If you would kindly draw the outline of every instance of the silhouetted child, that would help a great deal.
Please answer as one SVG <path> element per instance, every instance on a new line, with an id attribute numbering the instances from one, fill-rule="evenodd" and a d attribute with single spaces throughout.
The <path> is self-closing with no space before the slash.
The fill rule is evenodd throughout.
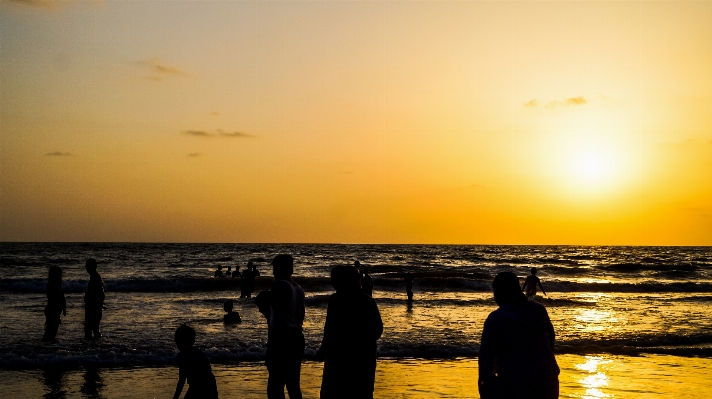
<path id="1" fill-rule="evenodd" d="M 231 267 L 232 266 L 228 265 L 225 273 L 225 277 L 230 277 L 232 276 L 232 272 Z"/>
<path id="2" fill-rule="evenodd" d="M 241 277 L 241 274 L 239 270 L 239 266 L 238 268 L 237 265 L 235 270 L 230 277 L 234 278 L 238 278 Z"/>
<path id="3" fill-rule="evenodd" d="M 224 323 L 228 324 L 241 323 L 241 318 L 238 312 L 233 312 L 233 300 L 228 300 L 224 302 L 224 311 L 228 313 L 224 317 Z"/>
<path id="4" fill-rule="evenodd" d="M 90 276 L 87 290 L 84 297 L 85 309 L 85 324 L 84 322 L 85 339 L 92 339 L 92 332 L 95 338 L 100 338 L 102 335 L 99 330 L 99 326 L 103 311 L 105 297 L 103 280 L 97 271 L 97 263 L 95 259 L 91 258 L 86 261 L 85 267 Z"/>
<path id="5" fill-rule="evenodd" d="M 531 275 L 527 277 L 522 287 L 522 292 L 526 291 L 526 295 L 528 299 L 532 299 L 536 296 L 537 288 L 537 284 L 541 289 L 543 294 L 547 295 L 544 290 L 539 278 L 536 277 L 537 269 L 533 267 L 531 270 Z"/>
<path id="6" fill-rule="evenodd" d="M 408 299 L 408 302 L 412 302 L 413 298 L 413 290 L 412 292 L 413 284 L 413 277 L 411 273 L 407 273 L 405 278 L 406 282 L 406 291 Z"/>
<path id="7" fill-rule="evenodd" d="M 224 274 L 222 270 L 222 266 L 218 265 L 217 268 L 214 273 L 214 277 L 224 277 Z"/>
<path id="8" fill-rule="evenodd" d="M 175 330 L 175 341 L 180 353 L 177 355 L 176 362 L 179 369 L 179 378 L 173 399 L 178 399 L 187 380 L 189 387 L 184 399 L 218 399 L 218 394 L 217 387 L 215 378 L 212 372 L 210 364 L 205 354 L 194 346 L 196 334 L 194 329 L 184 323 Z"/>
<path id="9" fill-rule="evenodd" d="M 48 342 L 54 341 L 61 321 L 61 314 L 66 315 L 66 300 L 62 288 L 62 269 L 57 266 L 50 266 L 49 271 L 48 282 L 46 288 L 47 304 L 44 310 L 45 318 L 46 316 L 45 331 L 41 341 Z"/>

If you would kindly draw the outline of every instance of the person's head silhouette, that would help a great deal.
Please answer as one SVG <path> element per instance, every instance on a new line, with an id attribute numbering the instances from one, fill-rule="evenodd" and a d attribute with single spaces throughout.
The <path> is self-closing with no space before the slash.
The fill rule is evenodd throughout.
<path id="1" fill-rule="evenodd" d="M 527 298 L 521 291 L 518 277 L 514 274 L 510 272 L 500 272 L 495 278 L 492 285 L 494 292 L 494 297 L 495 301 L 498 305 L 519 304 L 527 302 Z"/>
<path id="2" fill-rule="evenodd" d="M 293 273 L 293 257 L 288 254 L 281 254 L 274 257 L 272 262 L 273 270 L 273 274 L 276 280 L 289 279 Z"/>

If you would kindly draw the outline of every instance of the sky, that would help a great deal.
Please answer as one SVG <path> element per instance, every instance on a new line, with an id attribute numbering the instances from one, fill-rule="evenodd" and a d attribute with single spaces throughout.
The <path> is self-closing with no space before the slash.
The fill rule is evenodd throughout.
<path id="1" fill-rule="evenodd" d="M 83 1 L 5 0 L 0 3 L 0 241 L 239 242 L 638 245 L 712 245 L 712 1 L 510 1 L 298 1 Z"/>

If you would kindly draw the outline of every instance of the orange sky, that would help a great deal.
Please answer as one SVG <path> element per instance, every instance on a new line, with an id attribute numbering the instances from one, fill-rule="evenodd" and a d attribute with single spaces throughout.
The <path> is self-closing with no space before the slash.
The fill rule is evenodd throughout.
<path id="1" fill-rule="evenodd" d="M 712 245 L 712 2 L 479 2 L 52 2 L 45 0 L 15 0 L 0 2 L 0 241 L 129 241 L 681 245 Z"/>

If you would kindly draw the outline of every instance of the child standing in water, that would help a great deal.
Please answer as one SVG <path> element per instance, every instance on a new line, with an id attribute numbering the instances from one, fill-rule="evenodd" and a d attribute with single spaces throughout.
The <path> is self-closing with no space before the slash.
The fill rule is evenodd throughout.
<path id="1" fill-rule="evenodd" d="M 195 342 L 196 331 L 186 324 L 182 324 L 175 332 L 175 342 L 180 352 L 177 356 L 176 361 L 179 371 L 179 378 L 173 399 L 178 399 L 187 380 L 189 387 L 184 399 L 218 399 L 218 394 L 216 381 L 211 369 L 209 361 L 204 353 L 193 346 Z"/>
<path id="2" fill-rule="evenodd" d="M 47 302 L 44 312 L 46 319 L 45 328 L 45 332 L 42 338 L 43 342 L 50 342 L 54 341 L 60 324 L 61 324 L 61 318 L 60 314 L 66 315 L 66 302 L 62 287 L 62 269 L 57 266 L 51 266 L 49 269 L 48 283 L 46 288 Z"/>
<path id="3" fill-rule="evenodd" d="M 85 335 L 85 339 L 92 339 L 92 332 L 95 338 L 100 338 L 102 335 L 99 330 L 99 326 L 103 311 L 105 297 L 103 280 L 97 271 L 97 264 L 95 259 L 91 258 L 86 261 L 86 270 L 90 276 L 87 290 L 84 297 L 85 307 L 85 323 L 84 327 Z"/>
<path id="4" fill-rule="evenodd" d="M 537 288 L 537 284 L 541 289 L 543 294 L 546 295 L 542 285 L 541 284 L 540 279 L 536 276 L 537 270 L 534 266 L 531 270 L 531 275 L 527 277 L 522 287 L 523 293 L 526 289 L 526 295 L 528 299 L 532 299 L 536 296 Z"/>

